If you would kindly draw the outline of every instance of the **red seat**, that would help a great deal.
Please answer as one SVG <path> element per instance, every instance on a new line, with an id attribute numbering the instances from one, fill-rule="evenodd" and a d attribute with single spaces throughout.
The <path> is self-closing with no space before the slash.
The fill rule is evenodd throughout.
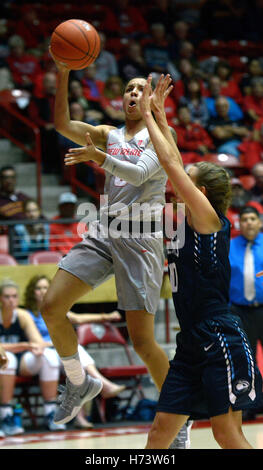
<path id="1" fill-rule="evenodd" d="M 8 235 L 0 235 L 0 253 L 7 253 L 8 255 L 9 251 L 9 242 Z"/>
<path id="2" fill-rule="evenodd" d="M 125 409 L 128 408 L 134 396 L 137 395 L 140 399 L 145 397 L 141 385 L 141 380 L 143 375 L 148 375 L 148 369 L 143 365 L 134 364 L 127 342 L 118 329 L 118 328 L 110 323 L 96 324 L 98 323 L 81 324 L 77 329 L 78 339 L 80 344 L 83 346 L 94 344 L 105 347 L 114 345 L 116 346 L 120 346 L 125 353 L 127 360 L 127 365 L 110 366 L 100 367 L 99 370 L 102 375 L 109 379 L 128 379 L 129 383 L 124 393 L 125 396 L 118 399 L 127 401 Z M 102 422 L 106 422 L 106 400 L 100 396 L 98 401 L 96 398 L 99 414 Z M 129 392 L 127 397 L 127 391 Z"/>
<path id="3" fill-rule="evenodd" d="M 250 190 L 255 184 L 256 181 L 253 175 L 247 174 L 249 175 L 240 175 L 239 178 L 241 181 L 243 186 L 246 190 Z"/>
<path id="4" fill-rule="evenodd" d="M 0 265 L 17 265 L 17 262 L 15 258 L 11 255 L 7 253 L 0 253 Z"/>
<path id="5" fill-rule="evenodd" d="M 40 251 L 33 253 L 28 257 L 29 264 L 37 265 L 40 264 L 54 264 L 58 263 L 61 259 L 63 255 L 59 252 L 55 251 Z"/>

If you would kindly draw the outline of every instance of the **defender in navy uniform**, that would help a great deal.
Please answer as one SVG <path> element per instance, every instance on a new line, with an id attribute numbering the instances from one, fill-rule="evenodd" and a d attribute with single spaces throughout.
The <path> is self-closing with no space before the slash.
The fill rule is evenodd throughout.
<path id="1" fill-rule="evenodd" d="M 230 224 L 225 215 L 231 195 L 229 177 L 224 168 L 207 162 L 200 162 L 191 167 L 188 174 L 184 170 L 178 148 L 169 135 L 168 125 L 165 132 L 161 132 L 158 124 L 165 122 L 162 97 L 170 87 L 170 80 L 168 76 L 160 79 L 155 96 L 159 93 L 158 107 L 154 106 L 155 122 L 151 110 L 151 76 L 149 78 L 141 99 L 141 110 L 159 159 L 169 178 L 177 194 L 186 205 L 185 232 L 185 241 L 175 240 L 171 243 L 169 254 L 169 269 L 175 308 L 180 324 L 181 330 L 177 337 L 176 353 L 161 391 L 156 416 L 148 437 L 147 448 L 168 448 L 182 426 L 190 416 L 194 418 L 209 417 L 215 439 L 222 448 L 251 448 L 242 431 L 242 410 L 259 405 L 262 392 L 262 382 L 249 343 L 238 318 L 230 313 L 229 303 L 230 266 L 228 257 L 230 234 Z"/>

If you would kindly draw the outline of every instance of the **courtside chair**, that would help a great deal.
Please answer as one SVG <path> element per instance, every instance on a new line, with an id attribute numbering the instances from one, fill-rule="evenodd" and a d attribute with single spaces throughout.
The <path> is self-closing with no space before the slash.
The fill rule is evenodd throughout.
<path id="1" fill-rule="evenodd" d="M 117 398 L 126 402 L 124 410 L 129 407 L 134 396 L 137 395 L 139 399 L 145 398 L 141 383 L 142 377 L 149 374 L 148 369 L 143 365 L 138 365 L 134 363 L 127 343 L 117 327 L 110 323 L 106 322 L 104 323 L 90 323 L 81 325 L 77 327 L 77 333 L 79 342 L 82 346 L 86 347 L 92 344 L 97 344 L 99 348 L 111 348 L 112 346 L 121 348 L 121 352 L 125 351 L 126 360 L 126 364 L 121 364 L 117 366 L 112 366 L 98 367 L 101 374 L 110 380 L 118 379 L 123 383 L 127 382 L 127 387 Z M 96 399 L 96 403 L 101 421 L 105 423 L 106 421 L 106 400 L 99 395 Z"/>
<path id="2" fill-rule="evenodd" d="M 7 253 L 0 253 L 0 265 L 17 265 L 17 262 L 15 258 L 11 255 Z"/>
<path id="3" fill-rule="evenodd" d="M 29 264 L 37 265 L 40 264 L 48 264 L 52 263 L 54 264 L 58 263 L 61 259 L 63 255 L 59 252 L 55 251 L 38 251 L 36 252 L 31 254 L 28 259 Z"/>

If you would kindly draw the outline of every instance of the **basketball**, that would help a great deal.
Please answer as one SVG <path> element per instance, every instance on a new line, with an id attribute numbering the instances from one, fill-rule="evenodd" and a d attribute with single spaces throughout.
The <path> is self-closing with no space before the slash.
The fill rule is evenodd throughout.
<path id="1" fill-rule="evenodd" d="M 67 64 L 70 69 L 77 70 L 85 68 L 95 61 L 100 51 L 100 38 L 96 29 L 89 23 L 85 21 L 77 19 L 71 19 L 59 24 L 52 33 L 50 47 L 51 45 L 51 50 L 56 60 Z"/>

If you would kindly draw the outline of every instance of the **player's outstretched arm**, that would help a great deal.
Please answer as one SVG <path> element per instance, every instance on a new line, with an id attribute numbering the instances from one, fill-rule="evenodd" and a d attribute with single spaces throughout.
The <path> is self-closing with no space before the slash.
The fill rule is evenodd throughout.
<path id="1" fill-rule="evenodd" d="M 185 171 L 182 165 L 180 153 L 176 144 L 172 146 L 165 137 L 153 117 L 151 107 L 151 77 L 150 75 L 144 88 L 140 103 L 142 115 L 148 129 L 151 140 L 154 146 L 160 162 L 167 174 L 176 192 L 185 203 L 189 209 L 192 217 L 193 225 L 198 232 L 205 233 L 212 233 L 220 229 L 220 224 L 218 216 L 205 195 L 199 188 L 197 188 Z"/>
<path id="2" fill-rule="evenodd" d="M 50 49 L 50 53 L 57 67 L 58 72 L 55 105 L 54 122 L 56 130 L 67 138 L 80 145 L 86 145 L 86 132 L 90 134 L 95 145 L 105 150 L 108 131 L 114 127 L 106 125 L 93 126 L 84 122 L 71 120 L 68 103 L 68 84 L 70 69 L 67 65 L 62 62 L 57 61 L 52 54 Z"/>

